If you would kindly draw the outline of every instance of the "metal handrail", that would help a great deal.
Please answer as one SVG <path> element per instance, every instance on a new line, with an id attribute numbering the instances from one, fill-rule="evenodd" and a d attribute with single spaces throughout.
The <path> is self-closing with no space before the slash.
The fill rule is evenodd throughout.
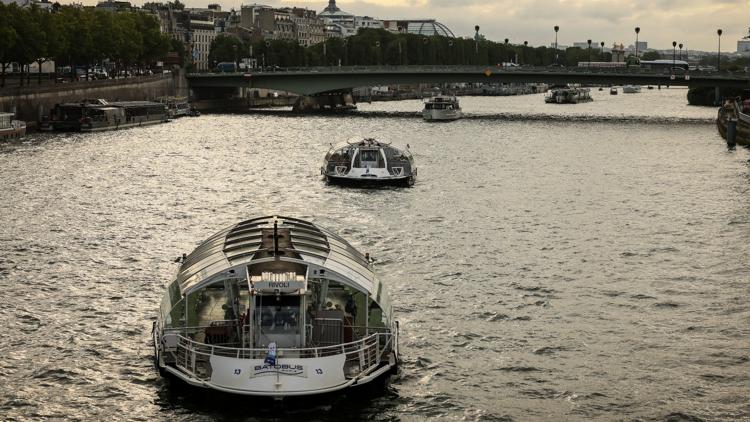
<path id="1" fill-rule="evenodd" d="M 352 376 L 360 374 L 366 374 L 378 367 L 385 353 L 391 350 L 392 346 L 393 334 L 389 333 L 376 333 L 356 341 L 333 346 L 315 348 L 293 349 L 278 349 L 277 354 L 278 358 L 284 358 L 284 352 L 294 352 L 302 357 L 321 357 L 338 355 L 342 354 L 346 355 L 345 361 L 349 365 L 355 365 L 356 372 Z M 227 348 L 229 347 L 206 345 L 177 334 L 168 334 L 164 336 L 178 336 L 177 350 L 173 351 L 176 367 L 194 378 L 205 380 L 210 380 L 212 368 L 209 362 L 211 356 L 219 356 L 232 357 L 240 359 L 262 359 L 268 351 L 264 349 Z M 215 353 L 219 351 L 234 351 L 234 353 L 224 354 Z M 381 336 L 384 340 L 381 347 Z M 299 356 L 289 356 L 295 359 Z"/>
<path id="2" fill-rule="evenodd" d="M 162 334 L 162 338 L 171 337 L 177 337 L 178 345 L 208 356 L 214 355 L 218 356 L 233 357 L 244 359 L 256 359 L 260 357 L 264 357 L 267 353 L 267 349 L 263 348 L 239 348 L 206 344 L 195 341 L 179 334 L 171 333 Z M 285 354 L 316 357 L 329 356 L 345 353 L 351 353 L 359 350 L 363 347 L 356 347 L 377 339 L 380 344 L 380 338 L 384 336 L 386 344 L 390 344 L 390 338 L 393 334 L 389 331 L 387 332 L 377 332 L 357 340 L 351 342 L 328 346 L 301 348 L 281 348 L 277 350 L 278 356 L 282 356 Z M 210 352 L 202 352 L 199 350 L 207 350 Z"/>

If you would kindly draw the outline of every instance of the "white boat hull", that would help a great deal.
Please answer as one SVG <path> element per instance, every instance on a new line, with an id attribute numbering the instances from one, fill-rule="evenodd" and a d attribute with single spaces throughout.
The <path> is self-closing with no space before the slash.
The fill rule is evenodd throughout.
<path id="1" fill-rule="evenodd" d="M 634 93 L 640 93 L 641 91 L 641 87 L 639 86 L 624 86 L 622 90 L 624 94 L 625 93 L 631 94 Z"/>
<path id="2" fill-rule="evenodd" d="M 428 110 L 426 108 L 423 112 L 423 116 L 424 120 L 429 121 L 450 121 L 459 119 L 463 116 L 461 110 L 435 109 Z"/>

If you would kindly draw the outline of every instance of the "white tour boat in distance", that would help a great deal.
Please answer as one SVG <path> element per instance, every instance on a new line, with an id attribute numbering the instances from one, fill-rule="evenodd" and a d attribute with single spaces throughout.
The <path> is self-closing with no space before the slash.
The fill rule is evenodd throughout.
<path id="1" fill-rule="evenodd" d="M 368 383 L 395 370 L 398 363 L 398 324 L 393 318 L 391 304 L 385 287 L 375 275 L 369 255 L 363 255 L 337 234 L 300 219 L 278 216 L 265 216 L 244 221 L 227 228 L 207 239 L 192 252 L 178 260 L 181 264 L 176 277 L 167 287 L 153 331 L 156 362 L 160 372 L 169 374 L 191 385 L 229 393 L 280 398 L 328 393 Z"/>
<path id="2" fill-rule="evenodd" d="M 552 89 L 549 95 L 545 97 L 545 102 L 555 104 L 575 104 L 592 101 L 593 100 L 590 95 L 590 91 L 588 88 L 571 87 Z"/>
<path id="3" fill-rule="evenodd" d="M 450 121 L 460 119 L 462 116 L 462 112 L 457 97 L 453 96 L 436 96 L 430 98 L 424 103 L 423 116 L 424 120 L 429 121 Z"/>
<path id="4" fill-rule="evenodd" d="M 335 145 L 326 153 L 321 173 L 329 183 L 350 184 L 381 185 L 395 185 L 410 186 L 414 184 L 417 174 L 417 169 L 408 145 L 404 148 L 397 148 L 388 143 L 369 138 L 362 139 L 356 137 L 352 140 Z"/>
<path id="5" fill-rule="evenodd" d="M 624 85 L 622 88 L 622 92 L 628 94 L 636 93 L 640 93 L 641 91 L 641 86 L 639 85 Z"/>

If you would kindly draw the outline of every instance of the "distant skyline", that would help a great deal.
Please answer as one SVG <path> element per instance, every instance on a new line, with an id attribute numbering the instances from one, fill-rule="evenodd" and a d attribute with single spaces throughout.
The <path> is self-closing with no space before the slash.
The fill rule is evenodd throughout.
<path id="1" fill-rule="evenodd" d="M 735 52 L 737 40 L 748 35 L 750 0 L 601 0 L 597 1 L 567 0 L 396 0 L 336 0 L 337 6 L 349 13 L 383 19 L 406 18 L 433 18 L 445 24 L 458 36 L 473 36 L 475 24 L 481 26 L 480 32 L 490 40 L 500 41 L 506 38 L 519 44 L 526 40 L 532 45 L 550 45 L 554 40 L 554 26 L 559 25 L 558 41 L 559 45 L 568 45 L 589 39 L 605 41 L 607 48 L 617 41 L 627 46 L 635 42 L 635 26 L 642 28 L 638 39 L 648 42 L 649 48 L 668 49 L 673 41 L 684 44 L 689 49 L 716 51 L 718 42 L 717 29 L 722 28 L 722 52 Z M 305 7 L 320 12 L 328 4 L 328 0 L 269 0 L 256 3 L 279 7 Z M 209 3 L 218 3 L 225 10 L 256 2 L 235 0 L 180 0 L 188 7 L 204 7 Z M 98 0 L 83 0 L 87 4 L 96 4 Z M 135 1 L 134 5 L 142 5 L 144 1 Z"/>

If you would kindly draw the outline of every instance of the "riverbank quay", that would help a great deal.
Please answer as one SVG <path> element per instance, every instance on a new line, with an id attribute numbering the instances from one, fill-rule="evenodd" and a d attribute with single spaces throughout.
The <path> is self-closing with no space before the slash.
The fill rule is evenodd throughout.
<path id="1" fill-rule="evenodd" d="M 428 97 L 443 93 L 447 93 L 458 96 L 504 96 L 527 95 L 546 92 L 548 88 L 548 84 L 480 84 L 476 86 L 467 86 L 459 87 L 446 85 L 438 87 L 434 87 L 430 85 L 423 85 L 415 87 L 403 88 L 392 90 L 381 90 L 370 87 L 357 88 L 353 90 L 353 96 L 356 101 L 361 102 L 390 101 L 396 101 L 412 99 L 419 99 Z"/>
<path id="2" fill-rule="evenodd" d="M 36 130 L 37 124 L 56 104 L 67 103 L 73 103 L 94 98 L 105 98 L 112 101 L 145 101 L 154 100 L 160 97 L 180 95 L 186 96 L 188 92 L 188 87 L 182 70 L 171 73 L 158 75 L 106 80 L 86 81 L 37 86 L 13 87 L 0 89 L 0 111 L 15 113 L 17 119 L 26 122 L 30 131 Z"/>

